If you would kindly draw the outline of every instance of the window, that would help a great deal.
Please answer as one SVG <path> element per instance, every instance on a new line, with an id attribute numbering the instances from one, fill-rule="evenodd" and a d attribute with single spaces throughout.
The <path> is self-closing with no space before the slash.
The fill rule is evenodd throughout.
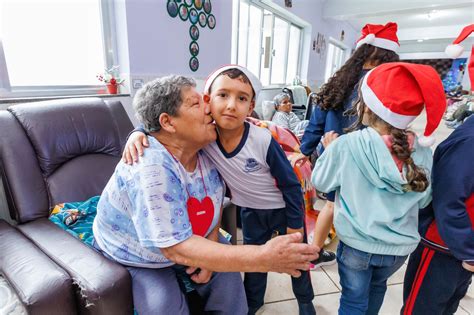
<path id="1" fill-rule="evenodd" d="M 250 0 L 235 0 L 238 4 L 234 6 L 234 10 L 238 10 L 237 18 L 238 22 L 236 26 L 237 30 L 237 40 L 234 48 L 237 53 L 233 55 L 233 62 L 246 67 L 261 79 L 263 85 L 278 85 L 291 83 L 296 76 L 301 76 L 301 56 L 303 37 L 303 29 L 306 26 L 292 20 L 291 14 L 279 12 L 272 7 L 270 3 L 263 2 L 255 3 Z"/>
<path id="2" fill-rule="evenodd" d="M 338 70 L 340 69 L 345 62 L 347 58 L 347 54 L 348 48 L 341 43 L 339 43 L 333 39 L 330 39 L 328 46 L 328 50 L 326 66 L 325 75 L 325 82 L 327 82 L 332 75 Z"/>
<path id="3" fill-rule="evenodd" d="M 35 1 L 27 0 L 0 0 L 0 72 L 0 97 L 35 96 L 79 94 L 95 94 L 102 88 L 95 75 L 103 72 L 105 68 L 109 68 L 116 63 L 115 44 L 111 39 L 113 21 L 112 16 L 112 9 L 113 1 L 89 0 L 39 0 Z"/>

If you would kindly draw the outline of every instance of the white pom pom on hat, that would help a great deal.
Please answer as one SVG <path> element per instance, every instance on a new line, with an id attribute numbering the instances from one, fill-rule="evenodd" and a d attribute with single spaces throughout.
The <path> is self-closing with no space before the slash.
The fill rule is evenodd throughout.
<path id="1" fill-rule="evenodd" d="M 433 145 L 436 141 L 435 137 L 433 136 L 422 136 L 418 138 L 418 142 L 421 146 L 425 147 L 429 147 Z"/>
<path id="2" fill-rule="evenodd" d="M 446 47 L 445 52 L 447 56 L 453 59 L 459 58 L 462 54 L 464 50 L 464 49 L 461 45 L 457 44 L 451 44 Z"/>
<path id="3" fill-rule="evenodd" d="M 469 26 L 464 27 L 458 37 L 454 40 L 452 44 L 448 45 L 445 50 L 446 55 L 451 58 L 455 59 L 460 57 L 464 50 L 464 48 L 459 44 L 463 41 L 473 32 L 474 32 L 474 24 L 467 25 Z"/>

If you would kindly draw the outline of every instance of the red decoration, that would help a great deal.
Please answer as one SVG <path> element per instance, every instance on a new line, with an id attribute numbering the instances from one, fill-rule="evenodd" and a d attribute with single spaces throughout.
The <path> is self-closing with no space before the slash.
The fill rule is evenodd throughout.
<path id="1" fill-rule="evenodd" d="M 196 235 L 203 236 L 203 238 L 211 225 L 214 217 L 214 208 L 212 200 L 210 197 L 207 196 L 200 201 L 194 197 L 189 197 L 187 203 L 187 207 L 189 219 L 191 223 L 193 232 Z"/>

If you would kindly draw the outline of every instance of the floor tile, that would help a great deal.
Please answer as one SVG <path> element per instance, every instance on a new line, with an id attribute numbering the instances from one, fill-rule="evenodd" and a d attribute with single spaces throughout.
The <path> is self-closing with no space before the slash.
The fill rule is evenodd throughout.
<path id="1" fill-rule="evenodd" d="M 325 266 L 321 267 L 331 280 L 337 287 L 340 291 L 341 289 L 341 287 L 339 282 L 340 278 L 339 280 L 338 268 L 337 263 L 334 264 L 329 266 Z"/>
<path id="2" fill-rule="evenodd" d="M 286 300 L 295 298 L 292 289 L 291 281 L 291 277 L 285 274 L 273 273 L 272 271 L 268 276 L 267 288 L 265 296 L 265 303 Z M 320 269 L 315 271 L 311 271 L 311 281 L 313 286 L 314 294 L 318 295 L 339 292 L 338 288 L 331 280 L 328 276 L 323 270 Z"/>
<path id="3" fill-rule="evenodd" d="M 379 313 L 381 315 L 394 315 L 399 314 L 403 303 L 403 287 L 402 283 L 397 285 L 391 285 L 387 287 L 387 289 L 382 306 Z"/>
<path id="4" fill-rule="evenodd" d="M 468 312 L 468 314 L 472 314 L 474 315 L 474 286 L 472 283 L 465 297 L 461 300 L 460 305 L 462 308 Z"/>
<path id="5" fill-rule="evenodd" d="M 311 272 L 311 279 L 313 287 L 314 293 L 316 295 L 326 294 L 331 293 L 335 293 L 340 292 L 340 290 L 336 284 L 331 280 L 326 272 L 320 268 L 317 269 L 312 271 Z"/>
<path id="6" fill-rule="evenodd" d="M 388 280 L 387 283 L 388 285 L 399 284 L 403 284 L 405 272 L 406 272 L 407 265 L 403 264 Z"/>

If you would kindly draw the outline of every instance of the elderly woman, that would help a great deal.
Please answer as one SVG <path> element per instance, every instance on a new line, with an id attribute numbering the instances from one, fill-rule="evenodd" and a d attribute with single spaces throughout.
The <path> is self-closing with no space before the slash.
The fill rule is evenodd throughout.
<path id="1" fill-rule="evenodd" d="M 216 131 L 208 108 L 204 105 L 192 79 L 180 76 L 168 76 L 153 81 L 144 86 L 135 96 L 134 107 L 138 118 L 148 132 L 149 149 L 140 158 L 139 162 L 132 165 L 120 162 L 102 194 L 93 227 L 96 244 L 105 255 L 127 267 L 132 277 L 134 305 L 139 314 L 188 314 L 189 310 L 184 296 L 179 287 L 175 271 L 171 266 L 178 264 L 189 266 L 187 272 L 195 284 L 198 293 L 204 300 L 204 310 L 224 314 L 247 314 L 245 294 L 239 271 L 265 272 L 270 271 L 284 272 L 298 277 L 300 269 L 309 269 L 309 261 L 316 258 L 317 248 L 301 243 L 302 237 L 299 233 L 278 237 L 261 246 L 228 246 L 220 235 L 219 230 L 224 191 L 224 184 L 214 165 L 200 150 L 216 138 Z"/>

